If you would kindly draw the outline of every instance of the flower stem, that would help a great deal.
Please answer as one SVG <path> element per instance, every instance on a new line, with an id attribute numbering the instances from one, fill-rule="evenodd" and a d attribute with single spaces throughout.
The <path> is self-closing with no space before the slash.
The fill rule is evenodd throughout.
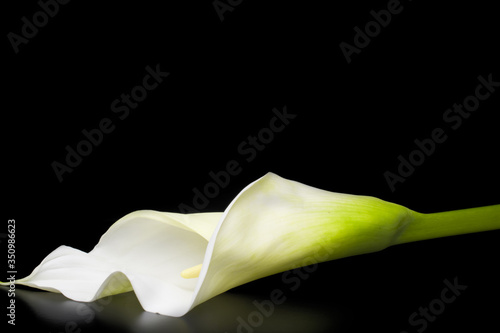
<path id="1" fill-rule="evenodd" d="M 413 220 L 399 237 L 395 244 L 399 244 L 429 239 L 491 230 L 500 229 L 500 205 L 492 205 L 490 206 L 435 213 L 425 214 L 414 212 L 414 216 Z"/>

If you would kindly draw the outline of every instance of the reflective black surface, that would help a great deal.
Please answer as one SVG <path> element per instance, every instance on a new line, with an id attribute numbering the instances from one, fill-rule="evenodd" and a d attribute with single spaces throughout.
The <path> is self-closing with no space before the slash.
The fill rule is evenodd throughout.
<path id="1" fill-rule="evenodd" d="M 478 234 L 398 246 L 377 253 L 343 259 L 268 277 L 231 290 L 200 305 L 183 317 L 177 318 L 158 315 L 143 311 L 133 292 L 112 296 L 90 303 L 73 302 L 61 295 L 20 287 L 16 291 L 16 328 L 10 326 L 10 330 L 38 329 L 47 332 L 229 332 L 361 332 L 372 329 L 396 332 L 451 332 L 463 329 L 489 329 L 497 324 L 498 305 L 496 301 L 500 295 L 497 288 L 498 274 L 495 264 L 499 246 L 494 242 L 499 236 L 499 231 Z M 2 291 L 1 301 L 7 303 L 7 293 Z M 462 247 L 464 243 L 475 246 L 471 248 Z M 277 292 L 281 297 L 276 298 L 271 294 Z M 278 304 L 272 302 L 278 298 Z"/>
<path id="2" fill-rule="evenodd" d="M 371 1 L 338 1 L 334 3 L 253 0 L 155 3 L 141 2 L 94 3 L 79 1 L 41 1 L 5 2 L 2 14 L 5 59 L 2 63 L 2 218 L 0 222 L 0 280 L 7 278 L 7 219 L 16 219 L 16 278 L 27 276 L 51 251 L 63 244 L 89 252 L 109 226 L 127 213 L 141 209 L 178 212 L 189 206 L 205 212 L 223 211 L 241 189 L 267 172 L 330 191 L 374 196 L 424 213 L 500 204 L 500 162 L 498 158 L 500 86 L 497 12 L 493 2 Z M 143 312 L 132 292 L 89 304 L 75 303 L 59 295 L 20 288 L 16 292 L 16 327 L 7 324 L 8 293 L 0 287 L 0 322 L 10 332 L 306 332 L 476 332 L 498 331 L 499 301 L 498 274 L 499 231 L 397 246 L 378 253 L 321 264 L 310 274 L 299 271 L 285 278 L 280 274 L 231 290 L 204 303 L 182 318 L 171 318 Z M 228 168 L 236 160 L 240 172 L 202 201 L 195 195 L 213 180 L 212 175 Z M 272 316 L 259 315 L 257 304 L 266 304 L 275 289 L 283 291 L 287 301 L 275 306 Z M 282 127 L 271 121 L 284 107 L 295 117 L 284 121 Z M 429 140 L 437 128 L 447 137 L 431 149 Z M 385 175 L 388 171 L 401 177 L 392 188 Z M 156 69 L 170 75 L 145 80 Z M 59 178 L 55 162 L 69 166 Z M 344 45 L 354 46 L 347 60 Z M 466 290 L 449 291 L 455 282 Z M 72 149 L 85 156 L 68 158 Z M 477 88 L 485 79 L 491 83 Z M 413 166 L 402 165 L 411 158 Z M 225 8 L 223 21 L 218 13 Z M 147 96 L 140 95 L 148 85 Z"/>
<path id="3" fill-rule="evenodd" d="M 227 293 L 204 304 L 182 318 L 167 317 L 143 311 L 133 293 L 127 293 L 91 303 L 82 303 L 70 301 L 58 294 L 52 294 L 33 291 L 19 290 L 17 297 L 24 304 L 23 308 L 29 310 L 23 314 L 28 314 L 37 320 L 40 324 L 45 325 L 56 331 L 75 330 L 90 331 L 103 328 L 125 332 L 159 332 L 163 331 L 184 332 L 236 332 L 241 325 L 240 330 L 257 330 L 261 332 L 274 332 L 278 326 L 281 330 L 292 332 L 302 332 L 306 331 L 325 332 L 340 325 L 340 319 L 334 308 L 322 308 L 316 304 L 309 304 L 301 302 L 290 302 L 274 309 L 267 307 L 265 313 L 268 317 L 259 312 L 253 304 L 254 298 L 250 295 L 238 295 Z M 22 321 L 22 315 L 19 315 L 18 324 Z M 20 327 L 31 326 L 21 323 Z"/>

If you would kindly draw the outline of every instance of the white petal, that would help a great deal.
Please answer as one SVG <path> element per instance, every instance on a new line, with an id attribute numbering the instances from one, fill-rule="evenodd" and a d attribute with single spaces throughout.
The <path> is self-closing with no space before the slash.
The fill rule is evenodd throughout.
<path id="1" fill-rule="evenodd" d="M 387 247 L 408 223 L 409 215 L 406 208 L 374 198 L 329 192 L 291 181 L 270 173 L 245 187 L 223 213 L 181 214 L 140 211 L 129 214 L 118 221 L 106 232 L 93 250 L 87 254 L 68 247 L 60 247 L 48 256 L 30 276 L 17 282 L 51 291 L 58 291 L 70 298 L 80 301 L 91 301 L 97 298 L 133 289 L 145 310 L 171 316 L 181 316 L 197 305 L 227 290 L 250 281 L 296 267 L 347 256 L 376 251 Z M 181 278 L 181 271 L 201 263 L 202 267 L 199 278 L 187 279 Z"/>
<path id="2" fill-rule="evenodd" d="M 309 264 L 380 250 L 390 245 L 392 238 L 401 231 L 408 222 L 408 210 L 404 207 L 372 197 L 343 194 L 326 191 L 282 178 L 272 173 L 268 174 L 246 187 L 233 201 L 226 211 L 209 243 L 200 275 L 200 283 L 193 307 L 224 291 L 259 278 Z"/>
<path id="3" fill-rule="evenodd" d="M 17 283 L 54 292 L 61 292 L 70 299 L 87 302 L 106 296 L 127 291 L 133 289 L 142 305 L 147 311 L 179 316 L 190 308 L 193 293 L 198 279 L 185 279 L 180 276 L 181 271 L 202 262 L 208 242 L 207 238 L 211 235 L 221 217 L 222 213 L 183 214 L 163 213 L 152 211 L 138 211 L 127 215 L 118 221 L 106 232 L 93 250 L 87 253 L 65 246 L 61 246 L 46 257 L 30 276 L 17 281 Z M 182 308 L 182 313 L 176 312 Z"/>

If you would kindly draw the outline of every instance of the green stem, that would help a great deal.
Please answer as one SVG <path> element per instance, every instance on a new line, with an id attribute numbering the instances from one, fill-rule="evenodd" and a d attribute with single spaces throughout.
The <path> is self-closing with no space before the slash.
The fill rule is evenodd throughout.
<path id="1" fill-rule="evenodd" d="M 500 205 L 489 206 L 436 213 L 425 214 L 413 212 L 414 218 L 399 237 L 395 244 L 399 244 L 429 239 L 491 230 L 500 229 Z"/>

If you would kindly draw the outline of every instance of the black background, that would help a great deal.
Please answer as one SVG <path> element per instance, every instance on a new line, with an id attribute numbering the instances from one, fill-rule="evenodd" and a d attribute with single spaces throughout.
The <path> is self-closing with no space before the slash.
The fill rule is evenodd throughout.
<path id="1" fill-rule="evenodd" d="M 201 189 L 210 181 L 209 172 L 223 170 L 230 159 L 241 162 L 242 171 L 202 211 L 221 211 L 244 186 L 270 171 L 287 178 L 332 191 L 375 196 L 426 213 L 499 203 L 498 121 L 499 91 L 494 93 L 454 131 L 442 118 L 446 110 L 474 93 L 480 75 L 500 81 L 498 41 L 499 21 L 493 3 L 402 1 L 403 10 L 348 63 L 338 45 L 342 42 L 353 44 L 355 29 L 374 19 L 369 12 L 387 8 L 387 1 L 319 3 L 244 0 L 221 21 L 211 1 L 169 3 L 139 2 L 108 4 L 73 1 L 59 7 L 59 12 L 15 53 L 7 35 L 10 31 L 20 35 L 23 15 L 30 19 L 40 8 L 36 1 L 24 1 L 15 8 L 5 4 L 2 11 L 4 68 L 3 103 L 3 226 L 0 232 L 7 233 L 7 219 L 16 219 L 17 277 L 26 276 L 51 251 L 63 243 L 89 252 L 112 223 L 135 209 L 178 211 L 181 203 L 192 204 L 194 187 Z M 465 328 L 490 332 L 498 327 L 499 296 L 498 230 L 397 246 L 381 252 L 324 263 L 292 292 L 280 274 L 238 287 L 196 308 L 182 319 L 142 313 L 133 293 L 114 297 L 106 306 L 93 305 L 94 320 L 74 313 L 79 304 L 55 295 L 24 289 L 18 293 L 17 325 L 8 332 L 31 328 L 41 332 L 88 331 L 236 332 L 239 317 L 245 318 L 255 310 L 253 300 L 266 300 L 273 289 L 283 289 L 288 299 L 254 332 L 364 332 L 371 330 L 390 332 L 418 332 L 407 320 L 411 314 L 440 296 L 445 279 L 469 286 L 434 322 L 430 322 L 425 332 L 453 332 Z M 414 139 L 424 140 L 437 127 L 445 129 L 447 140 L 392 192 L 383 176 L 385 171 L 397 172 L 399 154 L 407 157 L 416 148 Z M 55 161 L 64 163 L 67 145 L 74 148 L 83 138 L 82 130 L 96 128 L 103 117 L 111 119 L 116 128 L 59 183 L 51 165 Z M 146 66 L 157 67 L 170 74 L 126 119 L 120 120 L 109 105 L 143 81 Z M 238 145 L 268 126 L 274 109 L 284 109 L 297 116 L 249 163 L 238 151 Z M 2 312 L 9 300 L 2 292 Z"/>

